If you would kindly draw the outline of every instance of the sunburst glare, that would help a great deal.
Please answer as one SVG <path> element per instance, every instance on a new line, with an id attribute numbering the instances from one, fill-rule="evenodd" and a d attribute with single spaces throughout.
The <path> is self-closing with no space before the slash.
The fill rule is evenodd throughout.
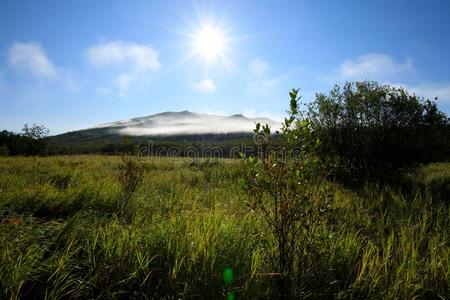
<path id="1" fill-rule="evenodd" d="M 223 55 L 223 53 L 225 46 L 225 38 L 222 32 L 218 29 L 212 26 L 204 26 L 195 34 L 194 43 L 194 51 L 198 54 L 204 57 L 208 60 L 212 60 L 217 58 Z"/>
<path id="2" fill-rule="evenodd" d="M 199 15 L 198 22 L 194 23 L 186 20 L 184 30 L 174 30 L 174 32 L 186 39 L 177 46 L 187 51 L 183 57 L 166 70 L 168 73 L 189 61 L 195 58 L 203 63 L 205 67 L 205 76 L 209 76 L 211 69 L 216 67 L 236 71 L 245 77 L 245 73 L 234 61 L 233 56 L 240 52 L 236 47 L 236 42 L 256 36 L 255 34 L 237 35 L 233 34 L 234 24 L 231 22 L 226 22 L 222 17 L 215 21 L 211 16 L 203 15 Z"/>

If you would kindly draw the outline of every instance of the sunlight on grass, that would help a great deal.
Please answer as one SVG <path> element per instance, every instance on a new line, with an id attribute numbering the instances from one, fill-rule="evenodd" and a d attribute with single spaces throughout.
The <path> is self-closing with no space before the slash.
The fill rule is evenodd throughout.
<path id="1" fill-rule="evenodd" d="M 186 297 L 223 298 L 227 287 L 239 298 L 252 298 L 271 295 L 276 277 L 269 262 L 271 239 L 264 224 L 247 206 L 248 197 L 237 183 L 240 173 L 239 161 L 230 160 L 212 164 L 205 161 L 193 165 L 188 159 L 176 164 L 166 159 L 150 160 L 144 163 L 142 184 L 137 189 L 122 216 L 117 213 L 117 203 L 121 201 L 121 185 L 116 176 L 121 158 L 96 156 L 74 156 L 43 158 L 0 158 L 0 208 L 3 213 L 0 238 L 0 281 L 2 298 L 26 298 L 32 296 L 54 298 L 141 298 L 148 294 L 158 298 Z M 305 295 L 312 293 L 318 297 L 358 298 L 363 297 L 382 298 L 447 297 L 450 274 L 449 222 L 450 209 L 443 202 L 430 204 L 423 196 L 407 197 L 389 190 L 381 192 L 372 187 L 358 194 L 326 182 L 322 188 L 332 196 L 333 201 L 325 222 L 310 225 L 310 236 L 299 236 L 294 271 L 298 279 L 298 290 Z M 306 249 L 304 238 L 311 238 Z"/>

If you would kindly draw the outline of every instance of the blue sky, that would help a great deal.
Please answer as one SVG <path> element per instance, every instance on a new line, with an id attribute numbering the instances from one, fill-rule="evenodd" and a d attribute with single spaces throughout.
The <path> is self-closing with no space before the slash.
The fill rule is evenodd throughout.
<path id="1" fill-rule="evenodd" d="M 368 79 L 403 86 L 423 97 L 439 97 L 438 106 L 450 114 L 450 1 L 177 1 L 2 1 L 0 5 L 0 129 L 19 131 L 26 122 L 44 124 L 54 134 L 88 127 L 98 124 L 161 112 L 186 110 L 222 114 L 242 113 L 249 116 L 282 117 L 288 105 L 288 91 L 294 87 L 300 87 L 305 101 L 311 100 L 316 92 L 327 92 L 335 83 Z M 221 55 L 209 59 L 200 53 L 195 41 L 205 27 L 214 28 L 222 37 Z"/>

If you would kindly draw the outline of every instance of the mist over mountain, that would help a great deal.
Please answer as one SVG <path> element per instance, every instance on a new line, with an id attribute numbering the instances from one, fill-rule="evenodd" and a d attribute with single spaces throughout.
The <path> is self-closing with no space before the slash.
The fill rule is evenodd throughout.
<path id="1" fill-rule="evenodd" d="M 137 136 L 159 136 L 205 134 L 219 134 L 252 132 L 256 123 L 269 124 L 272 128 L 277 129 L 282 126 L 279 122 L 266 118 L 248 118 L 240 114 L 225 116 L 195 113 L 187 111 L 179 112 L 165 112 L 153 115 L 108 123 L 99 125 L 93 128 L 109 129 L 110 133 L 115 133 L 120 135 Z"/>
<path id="2" fill-rule="evenodd" d="M 268 118 L 249 118 L 239 114 L 227 116 L 181 111 L 179 112 L 165 112 L 157 114 L 102 124 L 89 128 L 65 133 L 49 137 L 53 149 L 62 148 L 55 153 L 114 153 L 123 143 L 124 137 L 130 137 L 135 144 L 144 144 L 151 140 L 178 146 L 182 143 L 192 145 L 196 143 L 226 147 L 252 141 L 253 131 L 256 123 L 267 124 L 275 131 L 281 127 L 281 123 Z"/>

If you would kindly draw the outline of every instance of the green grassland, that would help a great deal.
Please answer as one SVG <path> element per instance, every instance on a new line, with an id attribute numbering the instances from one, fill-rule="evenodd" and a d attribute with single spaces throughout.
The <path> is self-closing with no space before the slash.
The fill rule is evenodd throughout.
<path id="1" fill-rule="evenodd" d="M 232 268 L 235 276 L 232 286 L 237 299 L 268 298 L 272 296 L 277 275 L 270 259 L 276 251 L 276 245 L 264 222 L 247 204 L 251 197 L 240 187 L 241 168 L 239 159 L 222 161 L 152 158 L 143 162 L 143 180 L 123 214 L 116 213 L 124 195 L 118 177 L 120 157 L 94 156 L 57 156 L 53 157 L 0 157 L 0 210 L 2 217 L 0 228 L 0 298 L 9 299 L 113 298 L 128 299 L 192 298 L 223 299 L 225 290 L 222 275 L 226 268 Z M 298 297 L 308 298 L 377 299 L 446 299 L 450 297 L 450 214 L 448 192 L 450 177 L 450 163 L 428 165 L 408 175 L 408 192 L 401 193 L 395 188 L 383 186 L 366 186 L 356 193 L 326 181 L 320 188 L 330 202 L 320 222 L 309 224 L 308 230 L 300 234 L 296 251 L 295 284 Z"/>

